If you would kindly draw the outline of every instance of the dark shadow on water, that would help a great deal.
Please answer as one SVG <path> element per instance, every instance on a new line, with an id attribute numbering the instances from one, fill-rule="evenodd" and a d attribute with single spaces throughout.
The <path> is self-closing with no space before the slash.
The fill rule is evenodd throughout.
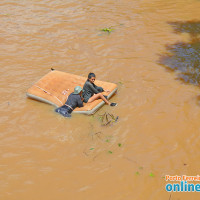
<path id="1" fill-rule="evenodd" d="M 183 42 L 178 42 L 174 44 L 170 45 L 166 45 L 167 53 L 162 55 L 161 54 L 158 62 L 167 68 L 175 71 L 178 72 L 178 78 L 184 81 L 185 82 L 197 85 L 200 84 L 200 38 L 199 40 L 200 32 L 200 20 L 198 23 L 197 21 L 193 22 L 189 21 L 190 22 L 169 22 L 169 23 L 173 28 L 176 33 L 188 33 L 190 36 L 190 42 L 187 43 Z"/>
<path id="2" fill-rule="evenodd" d="M 173 27 L 175 32 L 178 33 L 187 33 L 192 34 L 190 35 L 194 37 L 197 36 L 199 33 L 200 35 L 200 22 L 198 21 L 189 21 L 185 22 L 171 22 L 167 23 L 169 24 Z"/>

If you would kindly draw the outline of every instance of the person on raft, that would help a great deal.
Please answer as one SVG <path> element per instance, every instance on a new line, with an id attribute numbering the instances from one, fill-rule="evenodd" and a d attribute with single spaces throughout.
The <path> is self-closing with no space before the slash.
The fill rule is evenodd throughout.
<path id="1" fill-rule="evenodd" d="M 81 87 L 80 86 L 76 86 L 74 89 L 74 92 L 70 94 L 65 104 L 62 106 L 56 109 L 55 108 L 55 112 L 59 113 L 65 117 L 71 117 L 71 114 L 73 110 L 77 107 L 83 107 L 83 103 L 82 92 L 83 91 Z"/>
<path id="2" fill-rule="evenodd" d="M 85 83 L 83 87 L 83 94 L 84 102 L 87 103 L 93 102 L 93 101 L 101 98 L 105 103 L 111 106 L 115 106 L 118 104 L 116 103 L 111 103 L 107 100 L 107 96 L 105 96 L 101 93 L 104 92 L 104 90 L 102 87 L 99 87 L 94 84 L 95 78 L 96 80 L 96 75 L 93 73 L 89 73 L 88 76 L 88 78 Z M 109 91 L 105 91 L 106 92 L 111 92 Z"/>

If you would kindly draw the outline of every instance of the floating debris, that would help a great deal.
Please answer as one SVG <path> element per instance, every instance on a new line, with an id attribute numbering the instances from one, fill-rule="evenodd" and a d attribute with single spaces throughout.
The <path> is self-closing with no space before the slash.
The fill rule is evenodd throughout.
<path id="1" fill-rule="evenodd" d="M 118 84 L 123 85 L 123 82 L 121 81 L 119 81 Z"/>
<path id="2" fill-rule="evenodd" d="M 104 126 L 110 125 L 114 123 L 115 121 L 116 123 L 119 118 L 119 116 L 115 117 L 113 114 L 107 113 L 106 112 L 102 115 L 98 115 L 101 116 L 99 118 L 101 122 L 101 125 Z"/>
<path id="3" fill-rule="evenodd" d="M 114 30 L 110 28 L 110 27 L 108 28 L 104 28 L 100 30 L 104 32 L 110 33 Z"/>
<path id="4" fill-rule="evenodd" d="M 149 175 L 150 177 L 154 177 L 156 176 L 152 173 L 150 173 Z"/>
<path id="5" fill-rule="evenodd" d="M 141 170 L 144 168 L 141 166 L 138 168 Z"/>

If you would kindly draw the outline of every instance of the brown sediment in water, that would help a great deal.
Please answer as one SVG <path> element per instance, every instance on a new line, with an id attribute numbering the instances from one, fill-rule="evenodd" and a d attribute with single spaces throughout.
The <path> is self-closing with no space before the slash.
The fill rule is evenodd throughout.
<path id="1" fill-rule="evenodd" d="M 42 199 L 46 200 L 83 199 L 107 200 L 114 199 L 154 200 L 167 199 L 199 199 L 198 193 L 174 193 L 170 196 L 165 190 L 166 183 L 162 177 L 166 175 L 195 175 L 199 173 L 199 127 L 200 109 L 198 101 L 199 88 L 193 85 L 184 84 L 176 79 L 176 75 L 158 64 L 159 56 L 169 52 L 165 45 L 171 45 L 181 42 L 187 43 L 191 41 L 190 34 L 186 32 L 179 34 L 175 33 L 169 22 L 175 22 L 200 21 L 199 6 L 200 2 L 195 0 L 184 1 L 180 0 L 172 1 L 158 0 L 149 1 L 145 0 L 139 1 L 70 1 L 66 2 L 61 0 L 51 1 L 10 1 L 2 0 L 0 7 L 1 28 L 0 33 L 1 47 L 0 51 L 1 95 L 0 102 L 1 118 L 0 147 L 0 198 L 5 200 L 14 199 Z M 47 73 L 51 67 L 58 70 L 86 77 L 89 72 L 95 72 L 98 79 L 110 82 L 118 83 L 118 93 L 112 100 L 118 103 L 117 107 L 113 108 L 105 106 L 93 117 L 75 115 L 69 120 L 55 114 L 51 106 L 26 99 L 25 91 L 40 77 Z M 119 121 L 112 126 L 101 126 L 97 118 L 98 114 L 111 113 L 115 116 L 119 116 Z M 100 30 L 110 27 L 114 30 L 108 34 Z"/>

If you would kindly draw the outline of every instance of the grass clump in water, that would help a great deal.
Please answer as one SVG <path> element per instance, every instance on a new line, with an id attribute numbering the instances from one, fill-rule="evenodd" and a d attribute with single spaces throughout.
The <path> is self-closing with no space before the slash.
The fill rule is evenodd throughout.
<path id="1" fill-rule="evenodd" d="M 148 175 L 151 177 L 155 177 L 155 176 L 152 172 Z"/>
<path id="2" fill-rule="evenodd" d="M 121 147 L 123 145 L 120 143 L 118 143 L 118 146 Z"/>
<path id="3" fill-rule="evenodd" d="M 100 30 L 104 32 L 110 33 L 114 30 L 110 28 L 104 28 Z"/>

